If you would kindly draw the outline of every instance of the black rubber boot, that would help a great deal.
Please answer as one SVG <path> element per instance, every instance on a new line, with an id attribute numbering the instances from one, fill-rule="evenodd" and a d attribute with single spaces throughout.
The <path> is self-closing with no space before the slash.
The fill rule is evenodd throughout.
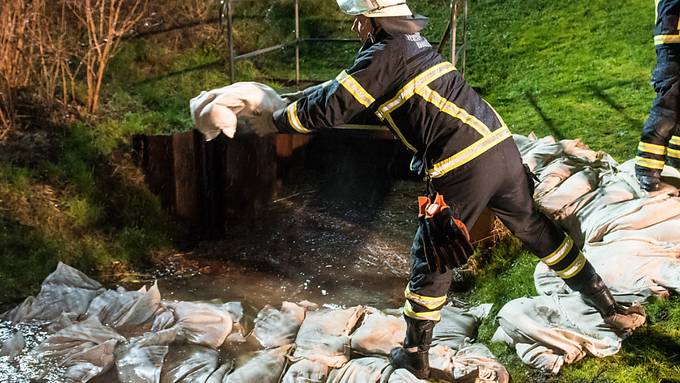
<path id="1" fill-rule="evenodd" d="M 587 302 L 597 309 L 606 324 L 610 325 L 613 329 L 623 334 L 627 334 L 644 324 L 646 317 L 644 308 L 638 304 L 627 307 L 619 305 L 614 299 L 610 291 L 601 278 L 597 273 L 593 273 L 591 277 L 581 287 L 579 291 Z"/>
<path id="2" fill-rule="evenodd" d="M 391 364 L 395 369 L 404 368 L 420 379 L 427 379 L 430 374 L 429 359 L 428 354 L 432 340 L 432 334 L 435 322 L 428 320 L 419 320 L 404 316 L 407 324 L 406 335 L 404 342 L 404 347 L 395 348 L 391 350 L 389 358 Z"/>
<path id="3" fill-rule="evenodd" d="M 645 190 L 649 192 L 655 191 L 659 190 L 660 186 L 660 171 L 646 168 L 636 165 L 635 168 L 635 173 L 641 187 Z"/>

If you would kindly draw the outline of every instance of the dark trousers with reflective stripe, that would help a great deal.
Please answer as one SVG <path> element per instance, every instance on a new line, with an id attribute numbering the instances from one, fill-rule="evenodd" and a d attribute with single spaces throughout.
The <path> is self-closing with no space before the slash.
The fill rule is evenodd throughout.
<path id="1" fill-rule="evenodd" d="M 678 114 L 680 107 L 680 44 L 661 44 L 656 46 L 657 63 L 652 75 L 652 83 L 657 94 L 643 128 L 637 154 L 636 167 L 640 170 L 655 173 L 659 173 L 666 161 L 671 165 L 677 167 L 680 163 L 680 129 L 678 125 Z"/>
<path id="2" fill-rule="evenodd" d="M 535 255 L 542 259 L 565 280 L 570 287 L 577 291 L 595 272 L 593 268 L 570 238 L 550 219 L 535 209 L 528 182 L 519 152 L 512 139 L 507 139 L 478 158 L 440 178 L 433 180 L 435 189 L 444 196 L 446 202 L 457 210 L 463 222 L 469 227 L 473 225 L 486 207 L 490 208 L 513 234 L 519 238 Z M 412 248 L 412 258 L 410 279 L 406 294 L 405 315 L 418 319 L 429 319 L 437 315 L 440 307 L 424 307 L 422 297 L 439 298 L 446 296 L 451 283 L 452 271 L 448 269 L 445 273 L 429 272 L 425 255 L 417 231 Z M 409 299 L 409 293 L 417 297 L 422 299 Z"/>

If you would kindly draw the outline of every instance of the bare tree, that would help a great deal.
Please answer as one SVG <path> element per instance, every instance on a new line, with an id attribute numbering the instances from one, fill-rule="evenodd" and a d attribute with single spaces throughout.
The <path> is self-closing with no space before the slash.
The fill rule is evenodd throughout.
<path id="1" fill-rule="evenodd" d="M 84 65 L 87 88 L 87 112 L 92 113 L 96 112 L 99 106 L 104 75 L 112 55 L 116 52 L 122 37 L 133 29 L 143 16 L 148 0 L 64 0 L 68 5 L 84 30 L 87 38 L 86 47 L 81 59 Z"/>

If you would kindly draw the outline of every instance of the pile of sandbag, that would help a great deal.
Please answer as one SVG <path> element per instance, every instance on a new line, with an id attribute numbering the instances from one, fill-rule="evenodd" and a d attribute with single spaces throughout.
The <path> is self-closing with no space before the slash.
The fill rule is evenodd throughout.
<path id="1" fill-rule="evenodd" d="M 405 324 L 398 310 L 387 313 L 371 307 L 358 306 L 348 308 L 320 307 L 308 302 L 295 303 L 285 302 L 278 308 L 267 306 L 260 310 L 252 323 L 244 323 L 244 310 L 239 302 L 220 303 L 164 301 L 156 285 L 136 291 L 106 289 L 77 270 L 60 263 L 56 271 L 46 279 L 39 294 L 0 316 L 0 382 L 87 382 L 100 377 L 98 381 L 135 383 L 158 382 L 227 383 L 250 382 L 256 383 L 301 382 L 358 383 L 363 382 L 419 382 L 416 378 L 405 370 L 393 370 L 387 359 L 390 350 L 401 345 L 405 331 Z M 430 354 L 435 377 L 448 381 L 508 382 L 509 378 L 506 370 L 482 344 L 473 343 L 480 321 L 489 315 L 491 304 L 466 309 L 447 306 L 442 309 L 442 321 L 435 329 L 433 347 Z M 253 328 L 247 335 L 244 328 Z"/>
<path id="2" fill-rule="evenodd" d="M 647 193 L 640 188 L 635 178 L 632 160 L 620 165 L 607 154 L 591 150 L 577 140 L 565 140 L 557 142 L 551 137 L 542 138 L 515 136 L 515 140 L 524 160 L 539 178 L 534 197 L 539 207 L 565 229 L 583 249 L 584 253 L 610 288 L 618 302 L 646 301 L 653 296 L 666 297 L 671 291 L 680 292 L 680 199 L 677 187 L 680 183 L 680 172 L 671 168 L 665 168 L 663 175 L 668 183 L 659 192 Z M 493 339 L 513 346 L 523 362 L 532 366 L 557 373 L 563 365 L 575 362 L 587 355 L 602 357 L 612 355 L 619 351 L 623 335 L 616 333 L 605 324 L 595 309 L 589 306 L 543 263 L 538 263 L 533 277 L 539 296 L 514 300 L 505 305 L 498 314 L 499 327 Z"/>

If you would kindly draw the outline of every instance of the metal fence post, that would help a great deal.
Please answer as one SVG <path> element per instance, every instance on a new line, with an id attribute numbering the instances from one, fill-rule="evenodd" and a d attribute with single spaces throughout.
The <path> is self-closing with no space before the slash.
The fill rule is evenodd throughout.
<path id="1" fill-rule="evenodd" d="M 227 26 L 227 34 L 228 44 L 229 58 L 230 82 L 233 84 L 235 81 L 235 63 L 234 52 L 233 29 L 232 6 L 231 0 L 226 0 Z"/>
<path id="2" fill-rule="evenodd" d="M 468 0 L 464 0 L 464 12 L 463 16 L 464 18 L 463 23 L 464 21 L 463 28 L 463 44 L 462 55 L 461 72 L 463 76 L 465 75 L 466 57 L 466 52 L 468 47 L 467 42 L 468 20 Z"/>
<path id="3" fill-rule="evenodd" d="M 457 22 L 458 4 L 458 0 L 451 0 L 451 30 L 452 28 L 451 37 L 451 61 L 455 67 L 456 65 L 456 58 L 457 60 L 456 53 L 457 47 L 456 43 L 457 33 Z"/>
<path id="4" fill-rule="evenodd" d="M 299 0 L 295 0 L 295 39 L 296 43 L 295 50 L 296 80 L 296 84 L 299 84 L 300 80 L 300 30 L 299 7 Z"/>

